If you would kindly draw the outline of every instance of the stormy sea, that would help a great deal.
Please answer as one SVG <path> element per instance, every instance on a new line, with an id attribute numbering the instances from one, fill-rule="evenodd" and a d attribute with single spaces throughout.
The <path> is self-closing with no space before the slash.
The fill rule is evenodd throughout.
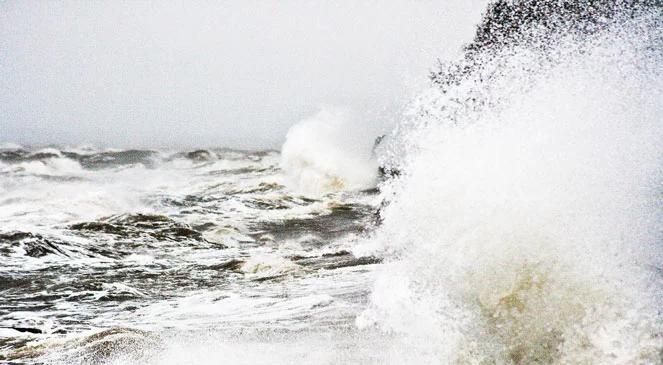
<path id="1" fill-rule="evenodd" d="M 0 152 L 0 363 L 24 364 L 663 364 L 663 3 L 658 0 L 498 0 L 490 3 L 457 60 L 433 65 L 428 88 L 408 102 L 394 130 L 353 148 L 337 142 L 348 133 L 346 111 L 329 107 L 291 127 L 280 150 L 237 150 L 218 146 L 195 149 L 122 149 L 85 145 L 32 146 L 4 143 Z"/>

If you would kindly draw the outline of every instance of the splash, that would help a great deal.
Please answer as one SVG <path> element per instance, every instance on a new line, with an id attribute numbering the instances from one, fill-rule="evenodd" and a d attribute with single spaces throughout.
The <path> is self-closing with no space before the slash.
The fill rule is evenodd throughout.
<path id="1" fill-rule="evenodd" d="M 391 153 L 384 157 L 404 173 L 383 189 L 389 205 L 380 212 L 384 223 L 360 251 L 377 251 L 392 259 L 377 279 L 369 309 L 357 320 L 361 327 L 376 326 L 409 340 L 413 352 L 428 356 L 427 361 L 458 364 L 499 363 L 527 364 L 536 363 L 600 363 L 623 364 L 659 363 L 663 347 L 661 305 L 661 244 L 663 140 L 663 84 L 659 16 L 656 12 L 605 25 L 604 29 L 561 37 L 539 37 L 535 28 L 523 44 L 510 43 L 472 57 L 472 69 L 465 68 L 447 83 L 439 82 L 413 104 L 413 112 L 392 136 Z"/>
<path id="2" fill-rule="evenodd" d="M 281 166 L 286 172 L 290 186 L 303 192 L 317 194 L 336 191 L 369 189 L 375 186 L 377 177 L 377 165 L 371 154 L 371 141 L 358 141 L 357 135 L 353 132 L 359 129 L 349 111 L 336 108 L 327 108 L 322 110 L 316 115 L 293 126 L 289 131 L 282 149 Z"/>

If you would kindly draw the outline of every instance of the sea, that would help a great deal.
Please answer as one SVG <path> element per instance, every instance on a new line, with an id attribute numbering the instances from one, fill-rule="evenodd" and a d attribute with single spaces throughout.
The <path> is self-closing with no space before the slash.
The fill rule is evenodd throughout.
<path id="1" fill-rule="evenodd" d="M 663 356 L 663 4 L 659 1 L 600 1 L 500 0 L 491 2 L 457 60 L 441 64 L 430 73 L 430 85 L 406 105 L 395 128 L 384 136 L 370 136 L 359 149 L 340 142 L 353 130 L 344 111 L 329 107 L 291 127 L 281 148 L 273 150 L 240 150 L 213 145 L 186 149 L 54 145 L 35 146 L 6 143 L 0 145 L 0 364 L 662 364 Z"/>

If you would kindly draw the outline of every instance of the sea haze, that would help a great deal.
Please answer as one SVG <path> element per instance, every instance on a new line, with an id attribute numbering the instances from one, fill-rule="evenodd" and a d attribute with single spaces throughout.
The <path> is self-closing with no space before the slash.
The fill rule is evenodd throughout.
<path id="1" fill-rule="evenodd" d="M 115 1 L 93 2 L 62 1 L 54 2 L 7 1 L 0 3 L 0 141 L 34 145 L 57 144 L 90 144 L 109 147 L 202 147 L 279 148 L 290 125 L 313 114 L 326 105 L 349 108 L 361 115 L 356 133 L 364 132 L 366 137 L 387 131 L 394 122 L 396 112 L 427 79 L 426 70 L 434 66 L 437 59 L 454 56 L 479 19 L 483 1 L 466 2 L 441 6 L 431 1 L 415 2 L 342 1 L 320 2 L 290 0 L 275 2 L 144 1 L 139 3 Z"/>

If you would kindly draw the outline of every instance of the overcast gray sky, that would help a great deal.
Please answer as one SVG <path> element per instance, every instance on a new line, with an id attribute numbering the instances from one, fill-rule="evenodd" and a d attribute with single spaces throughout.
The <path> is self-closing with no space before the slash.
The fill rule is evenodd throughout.
<path id="1" fill-rule="evenodd" d="M 155 1 L 151 2 L 91 1 L 4 1 L 0 3 L 0 141 L 28 144 L 90 144 L 124 147 L 226 146 L 250 148 L 279 147 L 289 126 L 316 112 L 322 104 L 352 109 L 375 133 L 388 128 L 400 106 L 426 81 L 426 75 L 437 59 L 455 56 L 462 42 L 470 40 L 473 25 L 478 21 L 484 0 L 460 1 L 292 1 Z"/>

